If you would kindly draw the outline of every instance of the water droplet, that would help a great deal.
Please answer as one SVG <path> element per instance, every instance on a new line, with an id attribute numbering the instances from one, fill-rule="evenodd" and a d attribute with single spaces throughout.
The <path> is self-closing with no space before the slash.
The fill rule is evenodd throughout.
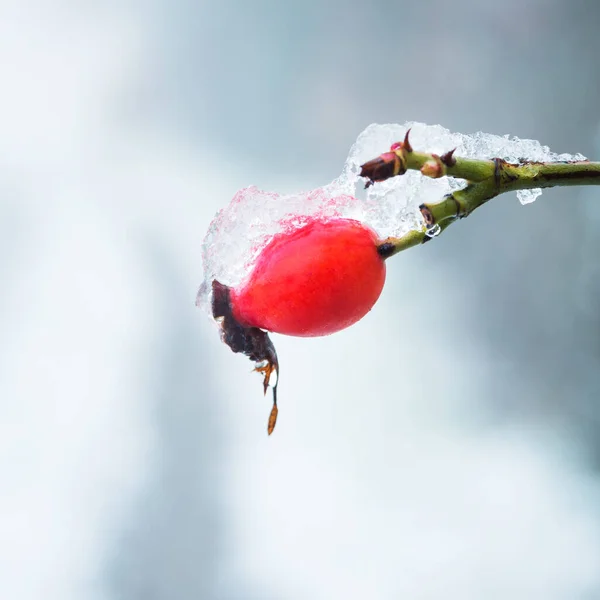
<path id="1" fill-rule="evenodd" d="M 441 232 L 441 228 L 439 224 L 437 223 L 436 223 L 426 230 L 426 235 L 431 238 L 438 236 Z"/>

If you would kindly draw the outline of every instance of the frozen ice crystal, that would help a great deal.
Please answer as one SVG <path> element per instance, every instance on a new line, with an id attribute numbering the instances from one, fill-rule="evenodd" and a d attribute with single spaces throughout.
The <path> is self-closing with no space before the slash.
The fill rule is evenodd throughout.
<path id="1" fill-rule="evenodd" d="M 439 125 L 429 126 L 415 121 L 403 124 L 372 124 L 361 133 L 352 147 L 340 176 L 328 185 L 314 190 L 287 195 L 262 191 L 254 187 L 242 189 L 236 194 L 228 206 L 219 212 L 211 223 L 203 243 L 202 254 L 204 269 L 204 281 L 198 293 L 197 304 L 209 308 L 211 281 L 216 278 L 223 284 L 235 286 L 241 283 L 261 250 L 276 233 L 298 227 L 312 217 L 326 218 L 345 217 L 357 219 L 373 228 L 381 238 L 401 235 L 423 224 L 418 208 L 419 204 L 440 201 L 446 193 L 464 186 L 464 181 L 446 177 L 435 179 L 425 177 L 416 171 L 409 171 L 400 177 L 394 177 L 364 190 L 364 180 L 359 177 L 360 165 L 388 150 L 392 143 L 402 140 L 407 130 L 411 128 L 410 141 L 416 150 L 441 154 L 456 147 L 455 156 L 486 159 L 501 158 L 513 163 L 525 160 L 545 162 L 585 160 L 584 155 L 555 154 L 537 141 L 482 133 L 468 135 L 451 132 Z M 522 204 L 533 202 L 541 193 L 541 189 L 518 191 L 518 197 Z"/>
<path id="2" fill-rule="evenodd" d="M 518 190 L 516 193 L 519 200 L 523 205 L 531 203 L 535 201 L 542 193 L 542 188 L 535 188 L 533 189 Z"/>

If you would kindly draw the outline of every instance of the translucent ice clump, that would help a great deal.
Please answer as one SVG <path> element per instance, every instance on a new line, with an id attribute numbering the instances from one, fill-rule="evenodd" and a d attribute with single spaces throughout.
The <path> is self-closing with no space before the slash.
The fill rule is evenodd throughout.
<path id="1" fill-rule="evenodd" d="M 359 177 L 360 165 L 388 150 L 392 143 L 402 140 L 407 130 L 411 128 L 410 141 L 415 150 L 441 154 L 456 147 L 455 156 L 486 159 L 501 158 L 514 163 L 524 160 L 547 162 L 586 160 L 582 155 L 555 154 L 537 141 L 480 133 L 469 135 L 453 133 L 438 125 L 430 126 L 420 123 L 410 122 L 403 125 L 391 124 L 369 126 L 361 133 L 351 149 L 340 177 L 322 188 L 290 195 L 281 195 L 251 187 L 240 190 L 227 207 L 220 211 L 211 223 L 203 244 L 204 281 L 198 293 L 197 304 L 208 308 L 212 280 L 216 279 L 225 285 L 236 286 L 244 279 L 261 250 L 275 234 L 301 225 L 312 217 L 326 218 L 341 217 L 354 218 L 373 228 L 381 238 L 401 235 L 423 224 L 418 208 L 419 204 L 440 201 L 446 193 L 464 186 L 464 181 L 446 177 L 435 179 L 425 177 L 416 171 L 410 171 L 399 177 L 394 177 L 364 190 L 364 180 Z M 518 191 L 518 198 L 524 204 L 532 202 L 541 194 L 541 190 Z"/>
<path id="2" fill-rule="evenodd" d="M 542 193 L 542 188 L 535 188 L 533 189 L 518 190 L 516 193 L 519 200 L 521 204 L 525 205 L 534 202 Z"/>

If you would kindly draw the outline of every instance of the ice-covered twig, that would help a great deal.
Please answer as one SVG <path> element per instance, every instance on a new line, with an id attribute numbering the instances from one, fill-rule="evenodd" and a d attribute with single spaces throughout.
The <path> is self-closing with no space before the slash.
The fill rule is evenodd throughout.
<path id="1" fill-rule="evenodd" d="M 587 161 L 555 162 L 537 162 L 524 160 L 518 163 L 510 163 L 503 159 L 480 160 L 455 156 L 452 149 L 442 155 L 415 151 L 410 144 L 408 129 L 403 142 L 393 143 L 389 151 L 361 165 L 360 176 L 367 179 L 366 188 L 376 183 L 404 174 L 409 170 L 419 170 L 424 176 L 435 179 L 445 176 L 467 180 L 467 186 L 446 195 L 440 203 L 421 204 L 419 208 L 425 225 L 400 237 L 389 237 L 379 245 L 379 253 L 386 258 L 413 246 L 426 242 L 440 233 L 456 220 L 466 217 L 477 208 L 491 199 L 505 192 L 562 186 L 589 185 L 600 185 L 600 163 Z"/>

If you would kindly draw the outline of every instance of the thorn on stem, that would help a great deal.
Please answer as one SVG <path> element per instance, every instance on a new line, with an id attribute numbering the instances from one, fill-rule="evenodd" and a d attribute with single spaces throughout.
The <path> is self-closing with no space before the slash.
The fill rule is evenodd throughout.
<path id="1" fill-rule="evenodd" d="M 409 136 L 411 129 L 408 129 L 405 135 L 403 142 L 395 142 L 390 146 L 390 151 L 394 152 L 399 151 L 403 151 L 410 154 L 413 150 L 409 140 Z"/>
<path id="2" fill-rule="evenodd" d="M 405 136 L 403 144 L 404 149 L 409 153 L 413 151 L 413 149 L 409 141 L 409 133 L 410 135 L 411 128 L 409 128 L 406 133 Z"/>
<path id="3" fill-rule="evenodd" d="M 440 157 L 441 161 L 448 167 L 452 167 L 456 165 L 456 158 L 453 156 L 456 149 L 456 148 L 453 149 L 447 152 Z"/>

